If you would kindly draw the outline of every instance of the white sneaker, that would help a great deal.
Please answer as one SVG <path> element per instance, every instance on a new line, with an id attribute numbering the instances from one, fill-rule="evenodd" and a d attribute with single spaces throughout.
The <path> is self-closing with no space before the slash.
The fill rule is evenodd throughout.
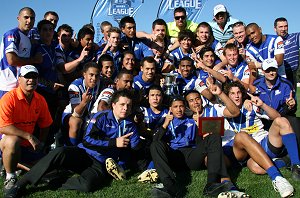
<path id="1" fill-rule="evenodd" d="M 138 176 L 138 181 L 145 183 L 148 182 L 153 183 L 157 182 L 158 178 L 158 173 L 157 175 L 156 169 L 150 169 L 146 170 Z"/>
<path id="2" fill-rule="evenodd" d="M 126 179 L 126 177 L 124 169 L 120 166 L 111 158 L 107 158 L 105 163 L 106 165 L 107 172 L 114 178 L 117 180 L 122 180 Z"/>
<path id="3" fill-rule="evenodd" d="M 292 196 L 294 191 L 294 189 L 292 185 L 287 181 L 289 180 L 287 180 L 281 176 L 277 176 L 272 182 L 274 189 L 277 192 L 279 192 L 282 198 Z"/>

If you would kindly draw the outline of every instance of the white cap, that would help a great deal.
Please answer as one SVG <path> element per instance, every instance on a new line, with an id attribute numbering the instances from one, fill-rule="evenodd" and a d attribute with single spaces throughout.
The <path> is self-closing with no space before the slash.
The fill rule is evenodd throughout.
<path id="1" fill-rule="evenodd" d="M 215 17 L 219 12 L 227 12 L 227 10 L 225 6 L 221 4 L 219 4 L 215 6 L 213 10 L 213 13 Z"/>
<path id="2" fill-rule="evenodd" d="M 278 68 L 278 64 L 276 60 L 274 59 L 268 58 L 270 59 L 265 59 L 262 63 L 262 68 L 264 71 L 272 67 L 277 69 Z"/>
<path id="3" fill-rule="evenodd" d="M 20 76 L 24 76 L 29 73 L 33 72 L 38 74 L 38 70 L 32 65 L 24 65 L 26 66 L 22 66 L 20 70 Z"/>

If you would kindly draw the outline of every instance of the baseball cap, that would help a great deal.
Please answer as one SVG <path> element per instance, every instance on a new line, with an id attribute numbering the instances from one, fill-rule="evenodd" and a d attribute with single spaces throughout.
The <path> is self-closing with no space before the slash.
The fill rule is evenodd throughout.
<path id="1" fill-rule="evenodd" d="M 29 73 L 34 73 L 39 74 L 37 68 L 32 65 L 24 65 L 26 66 L 22 66 L 20 70 L 20 76 L 24 76 Z"/>
<path id="2" fill-rule="evenodd" d="M 262 63 L 262 68 L 264 71 L 272 67 L 277 69 L 278 67 L 277 61 L 274 59 L 268 58 L 270 59 L 265 59 Z"/>
<path id="3" fill-rule="evenodd" d="M 227 12 L 227 10 L 225 6 L 221 4 L 219 4 L 215 6 L 213 10 L 214 16 L 215 16 L 220 12 Z"/>

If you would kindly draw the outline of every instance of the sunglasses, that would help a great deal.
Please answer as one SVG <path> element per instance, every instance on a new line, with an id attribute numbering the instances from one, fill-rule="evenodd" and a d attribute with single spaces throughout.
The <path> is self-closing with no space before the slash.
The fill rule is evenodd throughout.
<path id="1" fill-rule="evenodd" d="M 186 19 L 186 16 L 176 16 L 174 17 L 176 21 L 177 20 L 182 19 L 182 20 Z"/>
<path id="2" fill-rule="evenodd" d="M 23 77 L 27 79 L 37 79 L 38 78 L 38 74 L 33 72 L 32 72 L 30 73 L 29 73 L 23 76 L 20 75 L 20 77 Z"/>

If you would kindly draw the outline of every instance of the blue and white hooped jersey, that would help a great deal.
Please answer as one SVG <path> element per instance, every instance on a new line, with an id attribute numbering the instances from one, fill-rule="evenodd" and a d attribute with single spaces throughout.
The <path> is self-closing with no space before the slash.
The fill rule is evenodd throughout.
<path id="1" fill-rule="evenodd" d="M 80 103 L 82 100 L 82 94 L 86 92 L 87 88 L 85 84 L 84 79 L 83 77 L 77 79 L 71 83 L 68 89 L 69 94 L 70 102 L 66 107 L 64 111 L 64 113 L 72 113 L 72 105 L 80 104 Z M 93 97 L 92 98 L 92 99 L 87 106 L 86 111 L 89 115 L 90 114 L 93 106 L 99 94 L 100 88 L 100 79 L 97 83 L 97 84 L 93 89 L 89 89 L 89 91 Z"/>
<path id="2" fill-rule="evenodd" d="M 261 120 L 261 118 L 269 119 L 270 118 L 266 115 L 262 114 L 260 108 L 256 107 L 257 106 L 252 105 L 252 109 L 253 110 L 249 111 L 243 107 L 242 106 L 241 112 L 239 116 L 234 118 L 226 118 L 229 124 L 225 130 L 234 131 L 233 135 L 234 134 L 243 131 L 247 133 L 253 137 L 257 142 L 260 142 L 268 133 L 268 132 L 264 130 L 264 126 Z"/>
<path id="3" fill-rule="evenodd" d="M 168 109 L 163 109 L 160 113 L 156 114 L 155 114 L 149 106 L 149 108 L 143 107 L 139 107 L 143 110 L 144 118 L 144 122 L 147 126 L 148 128 L 153 129 L 157 128 L 158 127 L 162 126 L 163 122 L 164 123 L 166 115 L 168 114 Z"/>
<path id="4" fill-rule="evenodd" d="M 174 65 L 177 69 L 179 67 L 179 63 L 182 58 L 187 56 L 190 57 L 191 57 L 192 52 L 190 52 L 186 54 L 183 53 L 180 47 L 177 48 L 173 51 L 171 52 L 169 58 L 170 56 L 170 59 L 174 60 L 173 63 L 171 62 L 167 59 L 166 62 L 167 62 Z"/>
<path id="5" fill-rule="evenodd" d="M 31 43 L 29 38 L 22 32 L 17 28 L 15 28 L 5 33 L 3 37 L 2 36 L 2 41 L 0 47 L 1 52 L 0 55 L 0 65 L 1 69 L 0 74 L 0 90 L 5 91 L 9 91 L 18 86 L 18 82 L 17 79 L 19 75 L 19 73 L 20 67 L 11 65 L 9 65 L 7 61 L 6 54 L 12 52 L 16 54 L 18 56 L 24 58 L 28 58 L 30 57 L 31 47 Z"/>
<path id="6" fill-rule="evenodd" d="M 177 72 L 173 71 L 169 73 L 177 73 L 178 75 L 176 78 L 176 82 L 178 89 L 179 94 L 183 94 L 188 91 L 193 90 L 197 90 L 200 94 L 203 90 L 207 89 L 207 87 L 203 81 L 195 76 L 191 74 L 188 78 L 183 78 L 181 74 Z"/>
<path id="7" fill-rule="evenodd" d="M 246 59 L 249 61 L 253 60 L 257 61 L 261 63 L 266 59 L 271 58 L 275 58 L 275 55 L 281 54 L 285 54 L 284 48 L 284 44 L 282 39 L 280 36 L 272 35 L 266 35 L 266 40 L 259 45 L 255 45 L 255 44 L 251 42 L 252 43 L 247 44 L 246 49 Z M 283 65 L 278 68 L 278 73 L 281 77 L 285 75 L 284 65 Z M 260 69 L 258 74 L 262 75 L 261 69 Z"/>
<path id="8" fill-rule="evenodd" d="M 209 102 L 207 102 L 205 106 L 204 105 L 203 110 L 202 117 L 224 117 L 224 111 L 226 107 L 224 105 L 218 104 L 213 104 Z"/>
<path id="9" fill-rule="evenodd" d="M 246 79 L 249 79 L 250 77 L 250 70 L 246 62 L 244 61 L 240 62 L 236 67 L 232 67 L 228 66 L 227 69 L 230 69 L 234 76 L 238 78 L 238 79 L 242 81 Z"/>

